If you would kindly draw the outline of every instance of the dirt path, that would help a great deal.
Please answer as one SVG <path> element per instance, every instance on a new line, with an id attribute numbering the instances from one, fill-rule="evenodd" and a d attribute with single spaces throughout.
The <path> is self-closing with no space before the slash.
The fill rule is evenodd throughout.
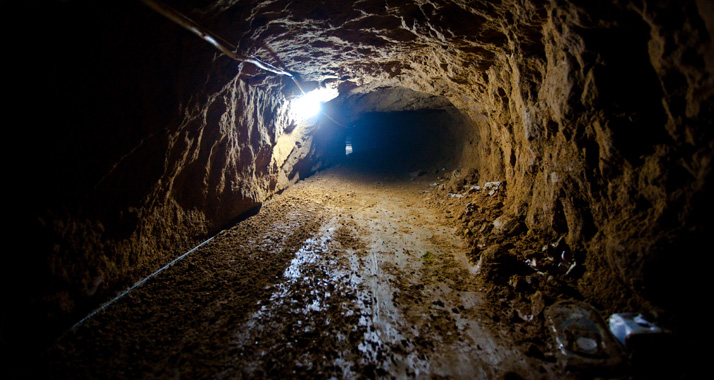
<path id="1" fill-rule="evenodd" d="M 375 177 L 343 166 L 322 172 L 297 184 L 265 204 L 259 214 L 218 235 L 215 239 L 83 324 L 54 347 L 50 353 L 49 378 L 277 378 L 294 377 L 325 378 L 432 378 L 436 377 L 497 379 L 555 378 L 557 370 L 549 363 L 537 362 L 518 351 L 504 331 L 489 320 L 473 266 L 467 262 L 465 244 L 446 223 L 446 218 L 425 203 L 433 178 L 425 174 L 411 179 L 408 173 Z"/>

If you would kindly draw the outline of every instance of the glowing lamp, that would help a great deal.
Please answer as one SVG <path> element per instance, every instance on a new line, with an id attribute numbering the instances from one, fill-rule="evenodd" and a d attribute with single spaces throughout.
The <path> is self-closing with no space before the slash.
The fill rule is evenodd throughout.
<path id="1" fill-rule="evenodd" d="M 327 88 L 321 88 L 309 92 L 292 101 L 290 107 L 290 113 L 293 118 L 299 120 L 306 120 L 316 116 L 322 111 L 322 104 L 338 96 L 339 92 L 335 89 Z"/>

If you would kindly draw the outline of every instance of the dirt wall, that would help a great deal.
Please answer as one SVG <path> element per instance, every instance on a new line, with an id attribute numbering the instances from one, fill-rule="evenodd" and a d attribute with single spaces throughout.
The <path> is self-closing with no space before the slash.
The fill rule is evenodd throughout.
<path id="1" fill-rule="evenodd" d="M 687 275 L 696 266 L 697 247 L 711 231 L 712 88 L 714 17 L 708 1 L 639 1 L 592 5 L 585 1 L 360 1 L 349 7 L 338 1 L 273 1 L 199 1 L 174 5 L 248 53 L 296 73 L 307 89 L 328 85 L 339 89 L 342 97 L 367 94 L 379 88 L 404 88 L 446 99 L 466 117 L 472 129 L 463 153 L 463 165 L 477 168 L 483 180 L 507 181 L 506 212 L 525 221 L 529 230 L 551 237 L 565 236 L 571 248 L 586 253 L 587 267 L 580 289 L 585 297 L 607 309 L 627 303 L 619 289 L 628 289 L 640 304 L 662 309 L 680 307 L 680 293 L 696 287 L 700 277 Z M 299 93 L 292 81 L 219 55 L 212 47 L 137 3 L 69 1 L 24 13 L 44 36 L 50 53 L 29 48 L 33 74 L 23 87 L 32 89 L 24 104 L 48 104 L 38 109 L 28 105 L 27 128 L 16 128 L 17 141 L 26 141 L 34 163 L 22 162 L 14 179 L 23 184 L 20 198 L 29 208 L 21 236 L 29 242 L 24 254 L 13 256 L 13 276 L 30 285 L 9 295 L 16 311 L 9 319 L 48 327 L 53 333 L 144 274 L 154 270 L 294 180 L 311 152 L 311 136 L 298 130 L 288 116 L 287 101 Z M 9 342 L 18 334 L 3 332 Z"/>

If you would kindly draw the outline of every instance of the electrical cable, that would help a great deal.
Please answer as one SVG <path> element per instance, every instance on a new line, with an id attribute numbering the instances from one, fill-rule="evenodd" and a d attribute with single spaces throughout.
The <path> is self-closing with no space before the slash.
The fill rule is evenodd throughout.
<path id="1" fill-rule="evenodd" d="M 60 340 L 69 333 L 89 319 L 124 296 L 128 294 L 128 293 L 144 283 L 148 280 L 171 266 L 199 248 L 211 241 L 215 236 L 202 242 L 192 249 L 183 254 L 153 273 L 133 285 L 109 301 L 101 305 L 101 306 L 90 313 L 67 330 L 57 339 Z"/>
<path id="2" fill-rule="evenodd" d="M 153 10 L 195 34 L 212 45 L 224 54 L 237 61 L 250 63 L 264 70 L 280 75 L 291 77 L 301 91 L 304 92 L 299 84 L 292 74 L 261 60 L 257 57 L 253 55 L 247 57 L 237 53 L 237 47 L 219 36 L 202 27 L 196 22 L 167 5 L 159 1 L 153 0 L 142 0 L 140 1 Z"/>
<path id="3" fill-rule="evenodd" d="M 141 0 L 145 5 L 195 34 L 215 47 L 220 51 L 229 57 L 237 61 L 251 63 L 259 68 L 273 73 L 279 75 L 290 77 L 302 94 L 306 94 L 296 77 L 287 71 L 279 68 L 269 63 L 263 61 L 254 55 L 246 57 L 237 53 L 237 47 L 219 36 L 202 27 L 191 19 L 165 4 L 159 1 L 153 0 Z M 347 128 L 343 125 L 330 116 L 323 112 L 327 118 L 339 126 Z"/>
<path id="4" fill-rule="evenodd" d="M 215 47 L 220 51 L 229 57 L 237 61 L 250 63 L 262 69 L 278 75 L 287 76 L 291 78 L 302 93 L 305 94 L 305 92 L 297 80 L 292 74 L 260 59 L 254 55 L 246 57 L 236 53 L 237 47 L 219 36 L 205 29 L 189 18 L 165 4 L 161 2 L 153 0 L 140 0 L 145 5 L 195 34 Z M 58 339 L 59 340 L 92 317 L 153 277 L 171 266 L 210 241 L 215 237 L 211 237 L 177 258 L 158 270 L 133 285 L 109 301 L 103 304 L 76 323 L 63 333 Z M 324 115 L 338 125 L 344 126 L 326 114 Z"/>

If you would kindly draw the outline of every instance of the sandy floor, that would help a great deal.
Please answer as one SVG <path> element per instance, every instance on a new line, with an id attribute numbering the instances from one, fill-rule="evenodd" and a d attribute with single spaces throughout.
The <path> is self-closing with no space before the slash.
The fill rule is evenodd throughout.
<path id="1" fill-rule="evenodd" d="M 458 236 L 445 211 L 434 206 L 432 187 L 438 173 L 377 172 L 369 168 L 349 164 L 324 171 L 299 183 L 267 202 L 257 215 L 224 232 L 179 263 L 156 276 L 70 333 L 51 350 L 48 371 L 53 378 L 283 378 L 287 377 L 332 378 L 471 378 L 496 379 L 565 378 L 554 362 L 527 357 L 503 324 L 495 323 L 479 280 L 476 265 L 469 262 L 467 244 Z"/>

